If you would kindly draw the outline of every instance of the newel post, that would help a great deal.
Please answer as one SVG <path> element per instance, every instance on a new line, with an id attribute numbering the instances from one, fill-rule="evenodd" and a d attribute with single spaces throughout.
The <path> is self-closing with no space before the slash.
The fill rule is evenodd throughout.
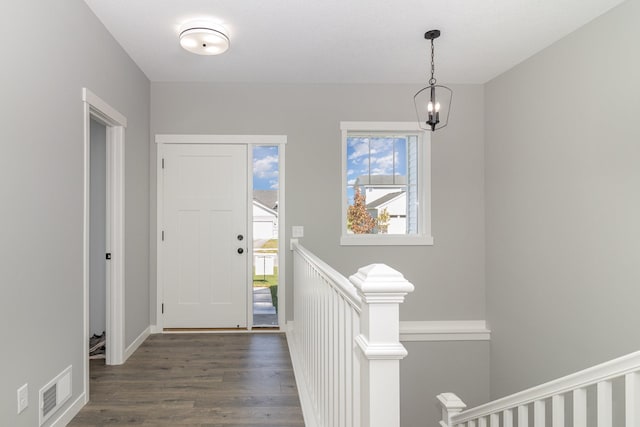
<path id="1" fill-rule="evenodd" d="M 400 406 L 399 361 L 407 355 L 407 351 L 399 340 L 399 305 L 403 302 L 406 295 L 414 290 L 414 286 L 399 272 L 383 264 L 373 264 L 360 269 L 349 279 L 357 290 L 362 300 L 360 324 L 360 335 L 356 337 L 356 342 L 361 351 L 361 389 L 361 419 L 363 427 L 400 427 Z"/>
<path id="2" fill-rule="evenodd" d="M 456 395 L 453 393 L 443 393 L 439 395 L 438 394 L 437 399 L 442 409 L 442 419 L 439 424 L 443 427 L 454 427 L 452 421 L 452 417 L 460 412 L 466 408 L 466 404 Z"/>

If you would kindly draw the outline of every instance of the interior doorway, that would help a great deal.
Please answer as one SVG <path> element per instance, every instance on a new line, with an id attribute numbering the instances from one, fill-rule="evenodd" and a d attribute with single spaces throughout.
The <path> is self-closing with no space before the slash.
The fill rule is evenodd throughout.
<path id="1" fill-rule="evenodd" d="M 90 123 L 90 228 L 89 239 L 90 243 L 89 284 L 89 359 L 105 361 L 106 357 L 106 286 L 107 274 L 106 267 L 108 262 L 106 258 L 107 251 L 106 204 L 107 197 L 106 186 L 106 126 L 91 118 Z"/>
<path id="2" fill-rule="evenodd" d="M 105 348 L 105 363 L 111 365 L 123 364 L 125 360 L 124 337 L 124 204 L 125 177 L 124 173 L 125 161 L 124 150 L 126 118 L 102 99 L 86 88 L 82 88 L 82 96 L 84 115 L 84 186 L 83 227 L 83 330 L 82 345 L 84 356 L 84 386 L 85 404 L 89 399 L 89 356 L 91 329 L 91 254 L 92 234 L 91 201 L 92 197 L 91 180 L 91 125 L 92 121 L 104 127 L 105 154 L 104 159 L 105 190 L 104 207 L 104 262 L 105 292 L 104 313 L 106 337 Z M 94 234 L 101 234 L 101 231 L 93 231 Z"/>

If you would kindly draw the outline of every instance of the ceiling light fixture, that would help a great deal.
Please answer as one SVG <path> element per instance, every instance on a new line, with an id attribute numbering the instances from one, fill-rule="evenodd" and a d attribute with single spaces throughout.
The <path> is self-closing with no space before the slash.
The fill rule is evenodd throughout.
<path id="1" fill-rule="evenodd" d="M 230 41 L 225 29 L 218 25 L 205 21 L 190 21 L 181 26 L 180 31 L 180 43 L 183 48 L 188 51 L 200 55 L 216 55 L 221 54 L 227 51 L 230 45 Z"/>
<path id="2" fill-rule="evenodd" d="M 414 101 L 419 124 L 422 129 L 434 131 L 445 127 L 448 123 L 449 114 L 451 106 L 452 94 L 452 90 L 448 87 L 436 84 L 436 80 L 434 76 L 435 65 L 434 58 L 434 40 L 440 36 L 440 30 L 430 30 L 425 33 L 424 38 L 431 41 L 431 76 L 428 82 L 430 85 L 422 89 L 415 94 Z"/>

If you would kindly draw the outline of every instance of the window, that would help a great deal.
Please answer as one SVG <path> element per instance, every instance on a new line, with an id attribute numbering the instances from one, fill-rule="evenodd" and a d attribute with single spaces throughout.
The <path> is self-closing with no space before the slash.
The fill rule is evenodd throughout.
<path id="1" fill-rule="evenodd" d="M 430 134 L 420 129 L 416 123 L 408 122 L 341 122 L 342 140 L 342 228 L 341 245 L 433 245 L 430 220 Z"/>

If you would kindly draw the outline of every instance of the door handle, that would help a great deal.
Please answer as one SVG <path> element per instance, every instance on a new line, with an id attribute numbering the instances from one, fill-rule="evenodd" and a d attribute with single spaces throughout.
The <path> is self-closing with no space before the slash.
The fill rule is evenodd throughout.
<path id="1" fill-rule="evenodd" d="M 238 254 L 243 254 L 244 250 L 243 248 L 238 248 L 237 251 Z"/>

